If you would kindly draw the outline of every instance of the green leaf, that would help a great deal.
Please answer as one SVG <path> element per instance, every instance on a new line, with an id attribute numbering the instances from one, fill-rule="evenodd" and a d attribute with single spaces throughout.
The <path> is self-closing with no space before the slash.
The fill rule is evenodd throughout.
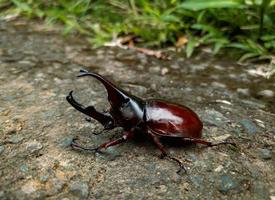
<path id="1" fill-rule="evenodd" d="M 249 46 L 253 51 L 258 53 L 259 54 L 263 54 L 265 50 L 261 45 L 250 39 L 248 39 L 246 40 Z"/>
<path id="2" fill-rule="evenodd" d="M 242 5 L 241 2 L 236 0 L 188 0 L 186 1 L 179 6 L 182 8 L 196 11 L 200 10 L 212 8 L 239 8 L 243 7 L 243 3 Z"/>
<path id="3" fill-rule="evenodd" d="M 272 48 L 275 49 L 275 40 L 271 41 L 269 41 L 264 43 L 264 47 L 270 49 L 268 48 Z"/>
<path id="4" fill-rule="evenodd" d="M 275 35 L 263 35 L 261 38 L 261 40 L 266 41 L 270 41 L 275 40 Z M 275 34 L 275 33 L 274 32 L 274 34 Z"/>
<path id="5" fill-rule="evenodd" d="M 168 22 L 172 23 L 172 22 L 176 23 L 180 23 L 181 22 L 180 18 L 176 17 L 178 16 L 170 15 L 161 15 L 160 18 L 163 22 Z"/>
<path id="6" fill-rule="evenodd" d="M 214 44 L 213 53 L 216 54 L 220 51 L 221 48 L 226 47 L 224 46 L 230 42 L 228 40 L 224 38 L 219 38 L 221 39 L 217 39 L 209 40 L 215 42 Z"/>
<path id="7" fill-rule="evenodd" d="M 193 53 L 195 47 L 197 43 L 197 39 L 193 37 L 190 37 L 188 42 L 187 45 L 186 50 L 186 54 L 187 58 L 190 58 Z"/>
<path id="8" fill-rule="evenodd" d="M 216 28 L 210 25 L 202 24 L 193 24 L 191 27 L 191 28 L 204 31 L 204 32 L 208 32 L 214 35 L 218 34 L 220 32 L 216 29 L 214 29 Z"/>
<path id="9" fill-rule="evenodd" d="M 250 58 L 256 57 L 260 55 L 256 53 L 247 53 L 243 55 L 242 55 L 239 60 L 241 62 L 242 62 Z"/>
<path id="10" fill-rule="evenodd" d="M 228 47 L 240 49 L 246 51 L 250 51 L 250 49 L 247 45 L 243 43 L 235 42 L 236 43 L 231 43 L 225 46 Z"/>
<path id="11" fill-rule="evenodd" d="M 31 12 L 32 10 L 30 6 L 26 3 L 23 2 L 19 0 L 11 0 L 17 7 L 23 11 L 27 12 Z"/>

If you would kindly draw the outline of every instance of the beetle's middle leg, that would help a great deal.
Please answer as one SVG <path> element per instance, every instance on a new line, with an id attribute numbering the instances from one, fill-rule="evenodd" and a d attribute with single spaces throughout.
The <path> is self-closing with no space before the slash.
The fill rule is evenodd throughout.
<path id="1" fill-rule="evenodd" d="M 110 114 L 108 113 L 103 113 L 99 112 L 92 106 L 85 107 L 79 103 L 74 99 L 72 95 L 73 91 L 72 90 L 66 98 L 69 103 L 76 109 L 81 112 L 96 120 L 103 125 L 105 130 L 109 130 L 114 128 L 115 126 L 114 121 Z"/>
<path id="2" fill-rule="evenodd" d="M 180 168 L 179 169 L 177 172 L 178 173 L 182 170 L 187 171 L 185 167 L 182 162 L 178 159 L 169 155 L 167 151 L 166 151 L 164 147 L 157 136 L 153 133 L 150 131 L 148 131 L 149 135 L 150 135 L 154 142 L 157 146 L 161 152 L 161 158 L 165 158 L 166 157 L 173 161 L 177 162 Z"/>
<path id="3" fill-rule="evenodd" d="M 133 133 L 131 132 L 125 132 L 123 136 L 115 140 L 114 140 L 104 143 L 97 147 L 93 148 L 87 147 L 83 147 L 76 143 L 76 139 L 73 140 L 71 144 L 71 147 L 75 149 L 77 149 L 89 151 L 98 151 L 104 148 L 106 149 L 111 146 L 112 146 L 125 142 L 129 139 L 133 137 Z"/>

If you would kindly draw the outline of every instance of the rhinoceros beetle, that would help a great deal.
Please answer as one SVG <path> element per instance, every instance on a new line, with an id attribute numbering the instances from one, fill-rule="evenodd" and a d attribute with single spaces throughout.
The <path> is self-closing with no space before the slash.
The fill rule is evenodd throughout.
<path id="1" fill-rule="evenodd" d="M 72 140 L 71 146 L 76 149 L 92 151 L 98 151 L 105 148 L 122 143 L 132 138 L 137 134 L 143 133 L 148 134 L 161 152 L 161 156 L 162 158 L 166 157 L 178 163 L 180 167 L 178 172 L 182 170 L 187 171 L 181 161 L 176 158 L 169 155 L 160 140 L 161 137 L 166 138 L 175 138 L 178 140 L 187 141 L 193 143 L 198 143 L 206 145 L 210 147 L 222 144 L 230 144 L 235 145 L 234 143 L 225 141 L 217 143 L 214 143 L 201 139 L 203 125 L 197 114 L 189 108 L 185 106 L 168 102 L 167 101 L 151 99 L 152 100 L 144 100 L 129 93 L 116 86 L 101 75 L 93 72 L 89 72 L 81 69 L 78 77 L 90 76 L 95 78 L 101 82 L 107 90 L 108 96 L 108 100 L 111 106 L 109 112 L 99 112 L 92 106 L 85 107 L 77 102 L 73 97 L 73 91 L 70 92 L 66 99 L 75 109 L 96 120 L 103 125 L 104 130 L 110 130 L 116 127 L 122 127 L 124 131 L 123 136 L 115 140 L 99 145 L 98 147 L 92 148 L 83 147 L 76 143 L 76 139 Z"/>

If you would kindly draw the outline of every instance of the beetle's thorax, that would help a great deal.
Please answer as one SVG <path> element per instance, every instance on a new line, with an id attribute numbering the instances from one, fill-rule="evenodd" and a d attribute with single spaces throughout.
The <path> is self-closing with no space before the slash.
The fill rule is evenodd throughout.
<path id="1" fill-rule="evenodd" d="M 129 95 L 128 98 L 127 102 L 125 102 L 119 106 L 114 106 L 110 101 L 111 106 L 110 113 L 114 119 L 116 124 L 126 129 L 129 129 L 135 127 L 143 122 L 145 105 L 145 102 L 139 98 L 136 97 L 132 95 Z"/>

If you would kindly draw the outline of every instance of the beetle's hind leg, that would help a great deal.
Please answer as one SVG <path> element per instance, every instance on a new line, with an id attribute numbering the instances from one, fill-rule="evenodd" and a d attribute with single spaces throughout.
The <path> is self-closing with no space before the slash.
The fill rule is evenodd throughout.
<path id="1" fill-rule="evenodd" d="M 114 121 L 110 114 L 109 113 L 105 113 L 99 112 L 92 106 L 85 107 L 81 104 L 76 101 L 72 95 L 73 91 L 72 90 L 66 98 L 69 103 L 76 109 L 81 112 L 96 120 L 103 125 L 105 130 L 109 130 L 114 128 L 115 126 Z"/>
<path id="2" fill-rule="evenodd" d="M 154 142 L 157 146 L 161 152 L 161 158 L 167 158 L 173 161 L 177 162 L 177 163 L 179 166 L 179 170 L 176 172 L 179 173 L 183 170 L 186 174 L 187 171 L 186 168 L 182 162 L 178 159 L 169 155 L 167 151 L 166 151 L 164 147 L 157 136 L 153 133 L 150 131 L 148 131 L 149 134 L 152 138 Z"/>

